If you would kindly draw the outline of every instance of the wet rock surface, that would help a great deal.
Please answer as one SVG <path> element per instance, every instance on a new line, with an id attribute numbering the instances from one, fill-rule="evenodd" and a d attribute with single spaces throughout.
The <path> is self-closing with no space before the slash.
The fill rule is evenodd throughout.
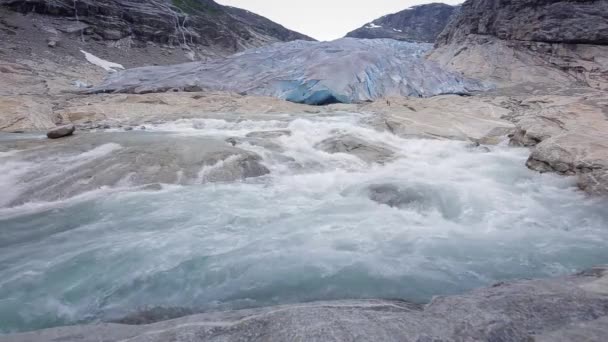
<path id="1" fill-rule="evenodd" d="M 379 300 L 360 300 L 312 303 L 288 305 L 266 308 L 194 315 L 154 324 L 133 326 L 116 324 L 102 324 L 48 329 L 36 332 L 4 336 L 3 341 L 10 342 L 59 340 L 68 342 L 77 341 L 115 341 L 127 339 L 131 341 L 223 341 L 246 340 L 283 341 L 296 339 L 334 341 L 372 340 L 377 341 L 422 341 L 431 340 L 570 341 L 574 340 L 603 341 L 607 332 L 608 304 L 608 270 L 604 267 L 598 267 L 588 271 L 562 278 L 500 283 L 462 295 L 438 297 L 426 305 L 416 305 L 401 301 Z"/>
<path id="2" fill-rule="evenodd" d="M 75 126 L 73 124 L 69 124 L 52 129 L 47 132 L 47 137 L 50 139 L 56 139 L 72 135 L 73 134 L 75 130 Z"/>
<path id="3" fill-rule="evenodd" d="M 19 140 L 6 142 L 0 145 L 1 150 L 24 150 L 21 153 L 4 161 L 29 170 L 16 181 L 15 187 L 20 190 L 14 198 L 5 198 L 4 206 L 13 206 L 33 201 L 55 201 L 70 198 L 86 192 L 103 188 L 135 187 L 161 183 L 183 185 L 232 181 L 265 175 L 270 171 L 261 164 L 261 158 L 253 153 L 232 147 L 220 140 L 182 137 L 165 134 L 126 132 L 124 133 L 84 133 L 67 140 L 61 139 L 49 144 L 38 140 Z"/>
<path id="4" fill-rule="evenodd" d="M 382 163 L 390 160 L 394 153 L 388 148 L 370 143 L 366 141 L 356 137 L 348 135 L 340 135 L 342 136 L 333 137 L 322 141 L 315 147 L 329 153 L 345 153 L 354 155 L 364 161 Z"/>

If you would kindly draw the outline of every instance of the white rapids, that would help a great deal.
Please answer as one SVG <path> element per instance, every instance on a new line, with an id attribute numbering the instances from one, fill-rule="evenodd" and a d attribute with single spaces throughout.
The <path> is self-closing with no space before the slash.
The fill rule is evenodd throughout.
<path id="1" fill-rule="evenodd" d="M 293 119 L 228 121 L 209 119 L 184 120 L 145 127 L 148 132 L 162 131 L 182 135 L 202 135 L 223 139 L 234 138 L 239 147 L 259 154 L 271 174 L 243 181 L 185 186 L 166 185 L 160 190 L 100 191 L 87 196 L 53 203 L 26 203 L 21 206 L 0 208 L 0 332 L 20 331 L 74 323 L 116 319 L 150 307 L 187 308 L 196 311 L 220 310 L 319 300 L 350 298 L 399 298 L 422 303 L 436 295 L 457 293 L 503 280 L 570 273 L 608 260 L 608 214 L 605 200 L 590 199 L 576 189 L 574 179 L 529 171 L 524 164 L 530 151 L 506 146 L 489 146 L 490 151 L 469 146 L 467 142 L 399 138 L 391 134 L 378 132 L 361 124 L 363 116 L 346 114 Z M 328 138 L 350 135 L 394 154 L 382 163 L 368 163 L 352 154 L 323 152 L 317 145 Z M 0 197 L 9 195 L 16 171 L 1 161 L 9 155 L 0 153 Z M 245 137 L 252 132 L 279 130 L 292 133 L 267 136 L 263 141 Z"/>

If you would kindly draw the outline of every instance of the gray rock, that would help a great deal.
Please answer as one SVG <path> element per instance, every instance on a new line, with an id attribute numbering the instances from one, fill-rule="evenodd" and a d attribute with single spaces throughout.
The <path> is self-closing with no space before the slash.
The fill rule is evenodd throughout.
<path id="1" fill-rule="evenodd" d="M 348 33 L 347 37 L 372 39 L 383 38 L 389 38 L 403 41 L 433 43 L 451 19 L 454 13 L 458 10 L 458 6 L 452 6 L 441 3 L 431 3 L 412 7 L 408 9 L 376 19 L 360 28 Z"/>
<path id="2" fill-rule="evenodd" d="M 490 79 L 500 86 L 529 83 L 544 83 L 558 85 L 579 85 L 583 84 L 600 89 L 608 89 L 608 60 L 598 56 L 605 56 L 608 52 L 608 0 L 582 0 L 572 1 L 564 0 L 544 1 L 530 0 L 508 1 L 484 0 L 468 0 L 462 5 L 461 9 L 437 39 L 436 48 L 430 57 L 451 70 L 459 71 L 470 77 Z"/>
<path id="3" fill-rule="evenodd" d="M 119 0 L 98 1 L 94 0 L 0 0 L 0 6 L 26 14 L 36 13 L 42 15 L 71 20 L 78 18 L 77 22 L 57 28 L 62 32 L 77 35 L 84 33 L 110 41 L 117 41 L 129 35 L 136 43 L 143 44 L 149 42 L 177 46 L 188 45 L 194 48 L 228 54 L 240 51 L 246 48 L 260 46 L 269 42 L 300 40 L 312 40 L 312 38 L 290 30 L 265 18 L 245 10 L 221 5 L 212 0 L 151 0 L 147 1 Z"/>
<path id="4" fill-rule="evenodd" d="M 48 41 L 47 46 L 53 48 L 57 46 L 59 42 L 56 38 L 50 38 Z"/>
<path id="5" fill-rule="evenodd" d="M 579 176 L 578 185 L 581 189 L 593 195 L 608 196 L 608 169 L 598 169 L 583 173 Z"/>
<path id="6" fill-rule="evenodd" d="M 208 182 L 227 182 L 265 175 L 270 171 L 263 166 L 261 157 L 254 153 L 229 146 L 224 141 L 197 137 L 182 137 L 175 135 L 132 131 L 116 133 L 82 133 L 65 142 L 61 140 L 45 144 L 36 140 L 13 142 L 9 148 L 23 150 L 9 160 L 29 162 L 36 166 L 18 178 L 19 193 L 6 206 L 14 206 L 30 201 L 54 201 L 68 198 L 103 187 L 136 187 L 154 184 L 178 184 L 183 185 L 200 184 Z"/>
<path id="7" fill-rule="evenodd" d="M 200 314 L 147 325 L 98 324 L 48 329 L 34 332 L 3 336 L 3 342 L 36 342 L 40 341 L 87 342 L 128 340 L 133 342 L 180 341 L 206 341 L 210 342 L 229 341 L 472 341 L 605 341 L 608 325 L 608 268 L 598 267 L 569 277 L 501 283 L 462 295 L 437 297 L 428 305 L 418 305 L 398 300 L 352 300 L 296 304 L 265 308 Z M 146 322 L 148 314 L 142 320 L 130 318 L 124 321 L 133 323 Z M 170 313 L 179 312 L 173 308 Z"/>
<path id="8" fill-rule="evenodd" d="M 393 184 L 376 184 L 365 187 L 368 198 L 375 202 L 399 209 L 412 209 L 418 212 L 425 212 L 438 211 L 445 219 L 456 219 L 460 214 L 462 209 L 459 199 L 452 194 L 449 190 L 422 184 L 399 185 Z"/>
<path id="9" fill-rule="evenodd" d="M 565 0 L 543 1 L 531 0 L 509 1 L 481 0 L 468 0 L 463 4 L 459 13 L 450 23 L 437 40 L 437 44 L 441 46 L 453 41 L 464 41 L 469 34 L 475 34 L 493 36 L 503 40 L 544 42 L 549 43 L 582 44 L 608 44 L 608 0 L 587 0 L 569 1 Z"/>
<path id="10" fill-rule="evenodd" d="M 72 124 L 67 124 L 69 125 L 60 126 L 52 129 L 47 132 L 47 137 L 50 139 L 56 139 L 72 135 L 73 134 L 75 130 L 75 126 Z"/>
<path id="11" fill-rule="evenodd" d="M 283 136 L 289 136 L 291 135 L 291 131 L 287 130 L 275 130 L 273 131 L 257 131 L 249 133 L 245 136 L 248 138 L 259 138 L 270 139 L 277 138 Z"/>
<path id="12" fill-rule="evenodd" d="M 393 158 L 394 152 L 385 147 L 373 144 L 354 136 L 348 135 L 342 135 L 335 137 L 329 138 L 317 144 L 315 147 L 329 153 L 346 153 L 351 154 L 367 162 L 372 162 L 383 163 Z"/>

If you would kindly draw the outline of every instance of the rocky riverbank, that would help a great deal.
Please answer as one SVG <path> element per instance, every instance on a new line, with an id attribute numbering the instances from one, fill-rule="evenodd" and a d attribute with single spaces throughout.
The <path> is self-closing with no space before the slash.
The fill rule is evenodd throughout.
<path id="1" fill-rule="evenodd" d="M 208 341 L 277 341 L 300 340 L 337 341 L 368 340 L 381 341 L 431 341 L 440 340 L 569 342 L 574 341 L 602 341 L 608 332 L 608 268 L 598 267 L 568 277 L 549 279 L 501 283 L 463 295 L 440 297 L 425 305 L 414 304 L 403 301 L 379 300 L 364 300 L 310 303 L 237 311 L 200 314 L 157 323 L 139 325 L 103 324 L 56 328 L 0 338 L 6 342 L 31 342 L 57 340 L 68 342 L 105 341 L 183 341 L 187 340 Z M 150 316 L 141 322 L 155 318 Z"/>

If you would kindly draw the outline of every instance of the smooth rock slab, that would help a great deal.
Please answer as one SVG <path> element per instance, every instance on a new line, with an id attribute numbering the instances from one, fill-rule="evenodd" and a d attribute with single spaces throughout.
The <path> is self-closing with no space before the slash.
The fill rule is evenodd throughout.
<path id="1" fill-rule="evenodd" d="M 106 187 L 112 188 L 146 186 L 152 184 L 177 184 L 182 185 L 201 184 L 207 182 L 226 182 L 264 175 L 270 172 L 261 162 L 261 157 L 254 153 L 230 146 L 224 141 L 210 138 L 186 137 L 169 134 L 141 132 L 122 132 L 120 133 L 90 133 L 80 134 L 73 139 L 44 142 L 37 140 L 26 140 L 0 144 L 0 150 L 22 150 L 2 161 L 17 165 L 19 172 L 14 173 L 16 195 L 6 197 L 0 206 L 13 206 L 32 201 L 52 201 L 61 200 Z"/>
<path id="2" fill-rule="evenodd" d="M 463 295 L 438 297 L 426 305 L 418 305 L 396 300 L 358 300 L 297 304 L 256 309 L 200 314 L 148 325 L 131 326 L 116 324 L 102 324 L 56 328 L 1 337 L 2 342 L 39 342 L 52 340 L 67 342 L 129 341 L 133 342 L 200 341 L 399 341 L 567 341 L 566 336 L 571 336 L 573 341 L 605 341 L 608 312 L 608 271 L 606 267 L 598 267 L 572 276 L 553 279 L 501 283 Z"/>
<path id="3" fill-rule="evenodd" d="M 329 138 L 320 142 L 315 147 L 329 153 L 345 153 L 353 155 L 364 161 L 371 163 L 376 162 L 381 163 L 387 161 L 393 157 L 394 152 L 385 147 L 371 143 L 355 136 L 347 135 L 342 135 L 330 138 Z"/>

